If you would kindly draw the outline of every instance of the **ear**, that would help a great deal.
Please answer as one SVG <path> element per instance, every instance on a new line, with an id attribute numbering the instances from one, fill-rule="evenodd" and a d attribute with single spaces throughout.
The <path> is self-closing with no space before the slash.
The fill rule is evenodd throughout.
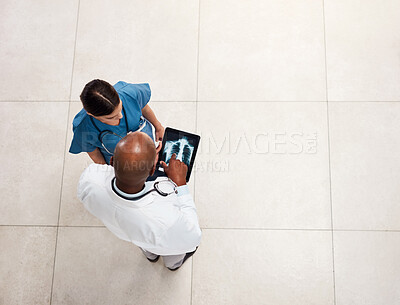
<path id="1" fill-rule="evenodd" d="M 152 168 L 149 174 L 149 176 L 151 176 L 155 173 L 156 167 L 156 163 L 155 163 Z"/>
<path id="2" fill-rule="evenodd" d="M 110 165 L 113 166 L 113 156 L 111 156 L 110 161 Z"/>

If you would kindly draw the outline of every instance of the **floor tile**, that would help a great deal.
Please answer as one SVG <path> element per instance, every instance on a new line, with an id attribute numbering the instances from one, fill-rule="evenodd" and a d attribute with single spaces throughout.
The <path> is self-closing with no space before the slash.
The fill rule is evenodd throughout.
<path id="1" fill-rule="evenodd" d="M 198 103 L 198 132 L 202 135 L 201 146 L 198 153 L 196 172 L 196 199 L 202 226 L 208 228 L 288 228 L 329 229 L 331 225 L 329 189 L 327 130 L 327 115 L 326 104 L 318 103 L 271 103 L 231 102 L 233 103 Z"/>
<path id="2" fill-rule="evenodd" d="M 1 122 L 0 140 L 3 148 L 0 153 L 0 157 L 3 161 L 0 173 L 0 181 L 5 182 L 0 184 L 1 204 L 0 224 L 57 224 L 58 218 L 63 163 L 68 106 L 67 102 L 52 103 L 44 102 L 0 102 L 0 112 L 9 119 Z"/>
<path id="3" fill-rule="evenodd" d="M 150 102 L 149 104 L 153 110 L 156 116 L 161 123 L 165 128 L 169 127 L 177 129 L 186 131 L 191 133 L 195 133 L 196 129 L 196 102 L 187 102 L 183 103 L 179 102 Z"/>
<path id="4" fill-rule="evenodd" d="M 73 137 L 72 124 L 73 119 L 78 112 L 82 109 L 82 102 L 71 102 L 70 105 L 68 129 L 64 173 L 62 190 L 60 214 L 60 225 L 77 226 L 103 226 L 103 223 L 88 212 L 79 201 L 77 197 L 77 187 L 80 176 L 86 167 L 93 163 L 87 153 L 71 154 L 68 152 Z"/>
<path id="5" fill-rule="evenodd" d="M 45 305 L 50 304 L 50 299 L 55 249 L 56 227 L 6 227 L 4 226 L 0 228 L 0 270 L 0 304 L 9 305 L 32 304 L 41 304 Z"/>
<path id="6" fill-rule="evenodd" d="M 333 213 L 334 225 L 335 229 L 393 229 L 400 230 L 399 218 L 400 214 L 400 191 L 398 187 L 398 181 L 400 181 L 400 157 L 398 153 L 400 146 L 400 140 L 397 133 L 400 128 L 400 104 L 394 103 L 359 103 L 336 103 L 329 105 L 330 121 L 330 133 Z"/>
<path id="7" fill-rule="evenodd" d="M 47 0 L 35 1 L 31 0 L 25 1 L 13 1 L 7 0 L 2 2 L 0 25 L 0 37 L 4 43 L 0 44 L 0 67 L 4 76 L 0 84 L 0 100 L 39 100 L 64 101 L 69 99 L 71 82 L 78 4 L 78 0 L 68 1 L 55 1 Z"/>
<path id="8" fill-rule="evenodd" d="M 132 2 L 128 0 L 106 1 L 92 1 L 80 1 L 80 15 L 78 31 L 72 96 L 74 100 L 78 98 L 85 84 L 96 78 L 103 79 L 113 84 L 120 80 L 132 83 L 149 83 L 152 90 L 152 101 L 194 101 L 196 96 L 198 17 L 198 1 L 190 1 L 178 2 L 170 0 L 161 2 L 153 0 L 148 1 Z"/>
<path id="9" fill-rule="evenodd" d="M 82 108 L 81 102 L 71 102 L 70 117 L 69 119 L 67 143 L 62 193 L 60 220 L 60 225 L 77 226 L 102 226 L 103 224 L 88 212 L 79 201 L 76 196 L 77 185 L 81 174 L 86 167 L 93 163 L 86 153 L 75 155 L 68 153 L 69 147 L 72 140 L 72 121 L 74 117 Z M 170 102 L 151 102 L 150 105 L 158 118 L 164 127 L 172 127 L 191 132 L 195 132 L 195 125 L 196 107 L 194 102 L 190 103 Z M 188 184 L 192 194 L 194 194 L 194 184 L 191 176 L 191 180 Z"/>
<path id="10" fill-rule="evenodd" d="M 210 304 L 239 304 L 277 304 L 282 305 L 305 304 L 309 305 L 316 304 L 333 305 L 333 280 L 331 232 L 301 231 L 218 230 L 203 230 L 202 242 L 197 252 L 193 258 L 193 305 Z"/>
<path id="11" fill-rule="evenodd" d="M 393 304 L 399 304 L 400 300 L 400 263 L 399 259 L 400 253 L 400 232 L 367 232 L 334 232 L 335 258 L 336 298 L 336 305 L 360 304 L 364 305 Z"/>
<path id="12" fill-rule="evenodd" d="M 144 256 L 139 248 L 130 243 L 120 240 L 105 228 L 74 228 L 60 228 L 58 242 L 53 293 L 53 305 L 61 304 L 65 305 L 86 304 L 133 304 L 137 305 L 144 304 L 189 304 L 191 289 L 191 258 L 177 271 L 173 273 L 163 266 L 161 258 L 157 263 L 150 263 Z"/>
<path id="13" fill-rule="evenodd" d="M 372 0 L 325 0 L 325 6 L 328 84 L 328 97 L 330 101 L 400 101 L 400 59 L 399 55 L 400 49 L 400 21 L 399 16 L 400 2 L 395 0 L 388 0 L 383 2 Z"/>
<path id="14" fill-rule="evenodd" d="M 324 34 L 322 1 L 291 0 L 287 1 L 259 1 L 255 0 L 234 2 L 226 0 L 222 1 L 201 0 L 200 17 L 199 66 L 199 101 L 321 101 L 326 100 Z"/>

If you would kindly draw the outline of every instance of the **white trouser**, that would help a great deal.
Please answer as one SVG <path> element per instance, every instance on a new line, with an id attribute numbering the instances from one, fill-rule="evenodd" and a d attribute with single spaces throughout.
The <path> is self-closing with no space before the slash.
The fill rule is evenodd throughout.
<path id="1" fill-rule="evenodd" d="M 173 255 L 161 256 L 163 260 L 165 267 L 172 269 L 174 269 L 181 266 L 183 262 L 184 256 L 185 258 L 186 252 L 185 254 L 177 255 Z M 141 248 L 140 248 L 146 257 L 152 260 L 156 258 L 158 255 L 155 254 Z"/>

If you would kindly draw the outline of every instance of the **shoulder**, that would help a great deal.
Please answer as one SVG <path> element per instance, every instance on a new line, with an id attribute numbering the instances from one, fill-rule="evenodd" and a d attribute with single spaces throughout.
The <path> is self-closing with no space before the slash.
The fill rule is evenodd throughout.
<path id="1" fill-rule="evenodd" d="M 87 124 L 88 119 L 89 121 L 89 116 L 85 110 L 86 109 L 80 109 L 82 110 L 77 113 L 79 114 L 76 114 L 73 120 L 73 128 L 74 130 L 78 128 L 79 129 L 85 127 Z"/>
<path id="2" fill-rule="evenodd" d="M 86 168 L 81 175 L 80 182 L 90 182 L 100 184 L 104 183 L 104 182 L 110 175 L 114 175 L 114 169 L 111 165 L 103 164 L 97 164 L 93 163 Z"/>
<path id="3" fill-rule="evenodd" d="M 114 87 L 119 94 L 124 93 L 133 97 L 137 97 L 139 93 L 145 92 L 149 94 L 150 94 L 151 90 L 149 84 L 147 83 L 134 84 L 122 81 L 118 81 L 114 86 Z"/>
<path id="4" fill-rule="evenodd" d="M 114 175 L 114 170 L 112 166 L 104 164 L 105 165 L 99 164 L 91 164 L 85 169 L 81 175 L 78 185 L 78 189 L 82 190 L 90 186 L 94 187 L 97 186 L 103 187 L 108 180 Z"/>
<path id="5" fill-rule="evenodd" d="M 92 197 L 94 195 L 101 193 L 101 191 L 105 189 L 106 185 L 106 182 L 110 180 L 114 175 L 114 171 L 113 167 L 109 165 L 92 164 L 87 167 L 81 175 L 80 179 L 78 183 L 77 192 L 77 196 L 83 203 L 85 199 Z"/>

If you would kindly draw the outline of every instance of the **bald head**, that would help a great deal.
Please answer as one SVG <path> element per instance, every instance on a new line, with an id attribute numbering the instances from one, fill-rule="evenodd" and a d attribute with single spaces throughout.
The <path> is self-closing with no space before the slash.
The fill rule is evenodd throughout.
<path id="1" fill-rule="evenodd" d="M 115 175 L 118 180 L 124 183 L 131 184 L 129 183 L 135 184 L 143 182 L 152 172 L 155 166 L 156 150 L 154 143 L 148 135 L 142 132 L 135 132 L 129 134 L 122 139 L 116 146 L 113 158 L 113 166 L 115 171 Z"/>

